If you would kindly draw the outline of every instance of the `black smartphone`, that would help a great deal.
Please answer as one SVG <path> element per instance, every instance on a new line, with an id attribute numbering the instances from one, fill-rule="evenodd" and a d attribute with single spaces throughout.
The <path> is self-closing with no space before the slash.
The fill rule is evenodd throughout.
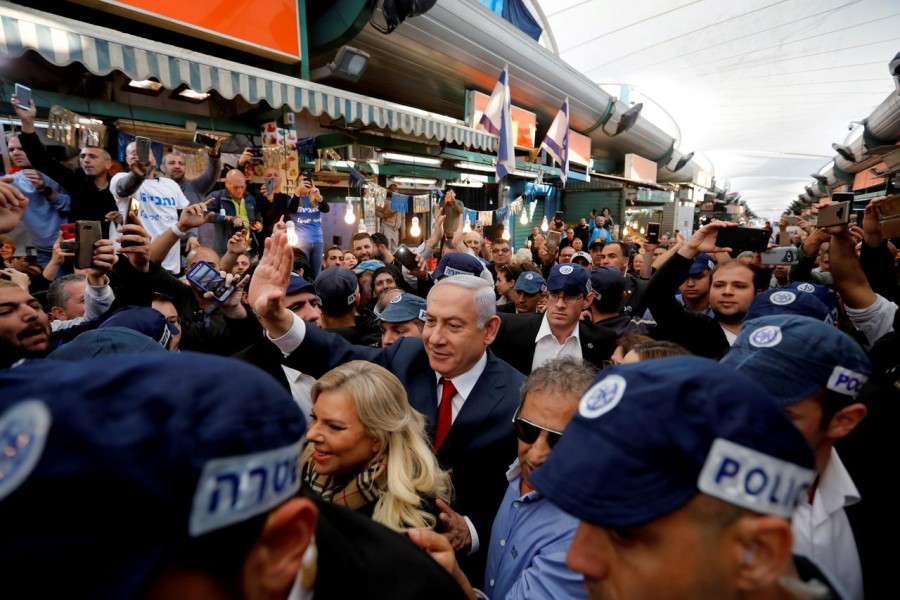
<path id="1" fill-rule="evenodd" d="M 733 253 L 739 253 L 744 251 L 763 252 L 767 250 L 770 235 L 770 231 L 766 229 L 762 229 L 742 227 L 727 227 L 719 229 L 716 240 L 716 245 L 723 248 L 726 247 L 731 248 Z"/>
<path id="2" fill-rule="evenodd" d="M 652 244 L 659 244 L 659 239 L 661 227 L 661 223 L 649 223 L 647 227 L 647 243 Z"/>
<path id="3" fill-rule="evenodd" d="M 225 279 L 215 267 L 203 261 L 197 261 L 187 274 L 188 281 L 192 283 L 205 292 L 211 292 L 215 300 L 219 302 L 223 302 L 229 298 L 236 289 L 232 286 L 225 286 Z"/>
<path id="4" fill-rule="evenodd" d="M 825 227 L 849 224 L 851 211 L 850 207 L 851 201 L 840 201 L 842 202 L 828 204 L 819 208 L 817 219 L 817 227 Z M 838 196 L 838 193 L 833 196 Z"/>
<path id="5" fill-rule="evenodd" d="M 102 231 L 100 221 L 77 221 L 76 226 L 76 242 L 75 267 L 82 269 L 93 267 L 93 255 L 95 243 L 101 239 Z"/>
<path id="6" fill-rule="evenodd" d="M 150 158 L 150 147 L 151 141 L 149 138 L 141 136 L 136 136 L 135 141 L 136 144 L 135 149 L 137 158 L 139 162 L 144 163 L 149 162 Z"/>
<path id="7" fill-rule="evenodd" d="M 415 254 L 404 244 L 400 244 L 394 254 L 394 255 L 398 262 L 408 270 L 412 271 L 418 269 L 418 263 Z"/>
<path id="8" fill-rule="evenodd" d="M 193 140 L 194 142 L 205 146 L 209 148 L 215 148 L 218 142 L 218 139 L 212 136 L 204 134 L 200 132 L 195 132 Z"/>
<path id="9" fill-rule="evenodd" d="M 19 105 L 25 109 L 30 109 L 31 105 L 32 95 L 30 88 L 16 82 L 15 87 L 15 92 Z"/>
<path id="10" fill-rule="evenodd" d="M 762 265 L 794 265 L 799 263 L 799 253 L 797 248 L 793 246 L 787 246 L 769 249 L 759 254 Z"/>
<path id="11" fill-rule="evenodd" d="M 32 246 L 26 246 L 26 262 L 38 262 L 38 257 L 37 248 Z"/>

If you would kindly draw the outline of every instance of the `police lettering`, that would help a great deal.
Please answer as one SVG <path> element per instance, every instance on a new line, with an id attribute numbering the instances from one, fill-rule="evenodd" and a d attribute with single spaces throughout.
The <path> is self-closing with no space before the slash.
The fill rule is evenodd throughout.
<path id="1" fill-rule="evenodd" d="M 739 492 L 747 497 L 754 498 L 753 502 L 782 506 L 792 509 L 798 502 L 802 495 L 808 487 L 809 483 L 801 479 L 794 478 L 772 469 L 771 465 L 755 464 L 746 461 L 742 462 L 738 457 L 722 457 L 714 478 L 715 485 L 723 489 L 727 488 L 734 492 Z"/>

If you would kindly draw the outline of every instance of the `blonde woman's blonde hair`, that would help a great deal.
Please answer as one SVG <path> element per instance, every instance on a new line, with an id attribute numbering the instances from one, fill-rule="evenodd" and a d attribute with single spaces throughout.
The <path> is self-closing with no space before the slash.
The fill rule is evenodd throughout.
<path id="1" fill-rule="evenodd" d="M 386 463 L 387 487 L 374 508 L 372 519 L 399 532 L 411 528 L 434 528 L 437 517 L 422 508 L 422 498 L 441 499 L 449 504 L 452 498 L 452 486 L 448 472 L 441 469 L 426 436 L 424 417 L 409 405 L 406 392 L 398 378 L 381 366 L 366 361 L 356 360 L 344 364 L 328 372 L 312 386 L 311 395 L 314 405 L 322 391 L 343 391 L 351 397 L 358 416 L 368 433 L 380 442 L 380 451 L 372 460 L 384 459 Z M 307 446 L 303 456 L 304 465 L 310 458 L 311 446 Z"/>

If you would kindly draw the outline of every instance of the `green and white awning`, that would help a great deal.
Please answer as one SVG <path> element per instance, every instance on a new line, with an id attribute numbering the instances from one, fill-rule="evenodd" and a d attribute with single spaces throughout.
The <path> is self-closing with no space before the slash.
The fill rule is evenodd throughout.
<path id="1" fill-rule="evenodd" d="M 497 136 L 467 126 L 458 120 L 409 107 L 376 99 L 225 60 L 86 23 L 0 1 L 0 55 L 19 57 L 27 50 L 34 50 L 51 63 L 61 67 L 78 61 L 94 74 L 103 76 L 117 69 L 136 81 L 154 77 L 170 90 L 185 84 L 199 93 L 214 90 L 227 99 L 240 95 L 249 103 L 264 101 L 276 109 L 285 106 L 296 112 L 304 110 L 316 116 L 326 114 L 334 119 L 343 118 L 349 123 L 359 121 L 365 124 L 493 152 L 497 145 Z"/>

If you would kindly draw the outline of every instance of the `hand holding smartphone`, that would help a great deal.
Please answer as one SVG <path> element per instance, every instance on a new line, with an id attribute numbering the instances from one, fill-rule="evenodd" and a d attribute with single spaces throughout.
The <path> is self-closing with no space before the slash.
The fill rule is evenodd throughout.
<path id="1" fill-rule="evenodd" d="M 102 234 L 101 223 L 97 221 L 78 221 L 76 224 L 76 235 L 77 247 L 75 257 L 75 268 L 85 269 L 93 266 L 93 255 L 96 242 L 100 240 Z"/>
<path id="2" fill-rule="evenodd" d="M 224 302 L 234 293 L 235 289 L 233 286 L 226 286 L 225 279 L 218 270 L 204 261 L 198 261 L 187 274 L 188 281 L 195 285 L 203 291 L 212 293 L 213 299 L 219 302 Z"/>
<path id="3" fill-rule="evenodd" d="M 745 251 L 759 252 L 761 253 L 767 251 L 770 234 L 769 230 L 743 227 L 722 227 L 718 232 L 716 239 L 716 245 L 720 248 L 731 248 L 732 253 L 739 253 Z"/>
<path id="4" fill-rule="evenodd" d="M 658 244 L 661 227 L 661 223 L 649 223 L 647 226 L 647 243 L 652 244 Z"/>
<path id="5" fill-rule="evenodd" d="M 137 160 L 142 163 L 147 163 L 150 159 L 150 147 L 151 141 L 148 137 L 138 136 L 134 139 L 136 144 L 135 148 Z"/>
<path id="6" fill-rule="evenodd" d="M 418 270 L 418 263 L 416 259 L 416 255 L 404 244 L 400 244 L 394 254 L 394 256 L 403 267 L 410 271 Z"/>
<path id="7" fill-rule="evenodd" d="M 16 98 L 19 104 L 23 109 L 27 110 L 31 108 L 32 96 L 30 88 L 16 82 L 15 87 L 15 92 Z"/>
<path id="8" fill-rule="evenodd" d="M 195 132 L 193 140 L 196 143 L 200 144 L 209 148 L 214 149 L 218 143 L 218 138 L 198 132 Z"/>

